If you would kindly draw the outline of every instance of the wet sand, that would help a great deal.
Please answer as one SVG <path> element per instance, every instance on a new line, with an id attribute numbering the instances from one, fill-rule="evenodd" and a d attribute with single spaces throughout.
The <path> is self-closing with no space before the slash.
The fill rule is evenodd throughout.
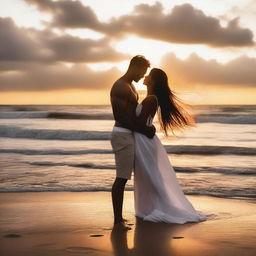
<path id="1" fill-rule="evenodd" d="M 146 222 L 134 217 L 133 192 L 126 191 L 124 201 L 124 216 L 133 229 L 126 232 L 112 229 L 113 216 L 110 192 L 36 192 L 14 193 L 0 193 L 0 255 L 7 256 L 26 256 L 49 255 L 55 256 L 64 255 L 86 255 L 103 256 L 107 255 L 122 256 L 130 255 L 143 256 L 169 256 L 200 255 L 215 256 L 219 255 L 256 256 L 256 203 L 249 200 L 226 199 L 203 196 L 187 196 L 197 210 L 203 211 L 208 217 L 207 221 L 198 223 L 172 224 Z"/>

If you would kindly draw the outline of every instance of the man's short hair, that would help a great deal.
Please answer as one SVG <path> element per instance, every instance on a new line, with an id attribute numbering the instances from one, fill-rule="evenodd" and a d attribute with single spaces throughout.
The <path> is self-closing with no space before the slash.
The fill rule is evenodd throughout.
<path id="1" fill-rule="evenodd" d="M 129 67 L 129 68 L 133 66 L 135 66 L 139 68 L 150 67 L 150 62 L 142 55 L 137 55 L 133 57 L 130 62 Z"/>

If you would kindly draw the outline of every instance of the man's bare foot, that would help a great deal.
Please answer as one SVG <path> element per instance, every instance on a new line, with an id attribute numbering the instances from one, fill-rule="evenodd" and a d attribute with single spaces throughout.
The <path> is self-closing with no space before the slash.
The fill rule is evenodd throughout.
<path id="1" fill-rule="evenodd" d="M 128 222 L 128 220 L 124 218 L 120 218 L 122 219 L 115 220 L 114 223 L 115 224 L 119 224 L 117 223 L 124 222 L 122 223 Z"/>
<path id="2" fill-rule="evenodd" d="M 127 226 L 126 226 L 124 222 L 118 222 L 120 223 L 115 223 L 113 227 L 113 230 L 127 231 L 133 229 L 131 228 Z"/>

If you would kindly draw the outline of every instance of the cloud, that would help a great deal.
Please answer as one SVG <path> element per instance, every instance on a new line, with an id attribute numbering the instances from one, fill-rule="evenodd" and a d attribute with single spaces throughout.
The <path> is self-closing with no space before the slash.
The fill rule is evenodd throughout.
<path id="1" fill-rule="evenodd" d="M 89 39 L 84 39 L 66 34 L 57 34 L 50 27 L 43 30 L 19 27 L 9 18 L 0 18 L 0 91 L 41 91 L 78 88 L 83 89 L 101 89 L 110 88 L 113 82 L 122 74 L 115 68 L 104 71 L 95 71 L 89 68 L 85 63 L 115 62 L 130 59 L 130 55 L 120 53 L 111 47 L 111 39 L 126 35 L 130 33 L 136 34 L 142 37 L 178 43 L 202 43 L 216 47 L 233 46 L 244 46 L 252 44 L 252 33 L 249 29 L 239 28 L 238 19 L 231 20 L 227 27 L 221 27 L 218 19 L 207 16 L 201 11 L 187 4 L 174 7 L 170 13 L 163 13 L 163 6 L 159 3 L 152 5 L 145 4 L 137 5 L 132 13 L 111 19 L 108 23 L 101 23 L 91 8 L 83 5 L 78 1 L 25 0 L 31 4 L 36 4 L 40 10 L 52 13 L 53 17 L 53 25 L 59 28 L 74 27 L 72 28 L 83 27 L 90 28 L 105 33 L 106 37 L 97 40 Z M 244 56 L 233 60 L 225 64 L 220 63 L 215 60 L 205 60 L 194 54 L 185 60 L 180 60 L 173 54 L 169 53 L 165 55 L 161 62 L 161 67 L 167 72 L 171 83 L 187 88 L 199 84 L 205 86 L 220 85 L 228 88 L 232 86 L 243 87 L 256 87 L 256 58 L 251 58 Z M 73 63 L 73 67 L 68 67 L 65 62 Z"/>
<path id="2" fill-rule="evenodd" d="M 15 24 L 11 18 L 0 18 L 0 36 L 1 40 L 0 45 L 0 61 L 25 61 L 23 60 L 31 61 L 42 60 L 45 58 L 44 54 L 41 50 L 42 48 L 40 43 L 35 37 L 35 29 L 30 29 L 18 28 Z"/>
<path id="3" fill-rule="evenodd" d="M 41 0 L 24 0 L 29 4 L 37 6 L 39 10 L 45 12 L 49 12 L 53 14 L 53 20 L 52 25 L 58 27 L 63 28 L 67 27 L 72 28 L 80 28 L 84 27 L 94 29 L 96 29 L 100 24 L 96 15 L 92 9 L 88 6 L 84 6 L 80 1 L 75 1 L 65 0 L 61 1 Z"/>
<path id="4" fill-rule="evenodd" d="M 213 17 L 207 16 L 200 10 L 196 9 L 191 4 L 184 4 L 179 6 L 175 6 L 169 14 L 164 14 L 162 6 L 160 3 L 156 3 L 155 5 L 151 6 L 144 4 L 136 6 L 134 10 L 133 14 L 121 17 L 113 22 L 114 27 L 119 27 L 116 25 L 122 25 L 122 29 L 118 31 L 134 33 L 142 37 L 164 41 L 172 43 L 193 44 L 205 44 L 214 47 L 225 47 L 230 46 L 234 47 L 243 46 L 249 46 L 253 45 L 253 33 L 248 29 L 239 27 L 238 23 L 239 19 L 237 18 L 229 21 L 227 27 L 222 27 L 219 20 Z"/>
<path id="5" fill-rule="evenodd" d="M 39 30 L 28 28 L 18 28 L 11 18 L 0 18 L 0 91 L 33 91 L 80 88 L 87 89 L 100 89 L 109 87 L 121 74 L 117 69 L 112 69 L 97 72 L 92 70 L 83 63 L 111 62 L 120 61 L 131 57 L 129 55 L 117 52 L 110 46 L 110 39 L 106 37 L 98 40 L 84 39 L 65 34 L 61 35 L 55 33 L 50 30 Z M 71 68 L 67 67 L 66 62 L 75 64 Z"/>
<path id="6" fill-rule="evenodd" d="M 228 62 L 224 64 L 220 63 L 215 60 L 205 60 L 201 58 L 195 54 L 192 54 L 188 59 L 182 60 L 178 59 L 173 53 L 169 53 L 162 58 L 160 66 L 168 75 L 170 82 L 170 84 L 174 83 L 180 87 L 188 87 L 199 84 L 204 86 L 219 85 L 226 87 L 256 87 L 256 58 L 251 58 L 246 56 L 242 56 Z"/>
<path id="7" fill-rule="evenodd" d="M 94 71 L 89 68 L 85 65 L 81 64 L 76 64 L 71 67 L 68 67 L 63 64 L 59 63 L 58 64 L 46 65 L 39 64 L 31 66 L 26 70 L 13 72 L 5 72 L 0 75 L 0 88 L 2 92 L 9 91 L 44 91 L 70 89 L 102 89 L 111 88 L 113 82 L 122 75 L 119 70 L 115 68 L 110 69 L 105 71 Z"/>
<path id="8" fill-rule="evenodd" d="M 69 62 L 100 62 L 104 61 L 108 62 L 120 61 L 126 59 L 129 55 L 117 52 L 111 47 L 109 38 L 105 38 L 97 40 L 87 39 L 83 39 L 69 35 L 58 35 L 47 29 L 42 31 L 34 29 L 20 28 L 15 25 L 11 18 L 0 18 L 0 36 L 1 40 L 0 47 L 0 62 L 6 61 L 8 62 L 13 61 L 27 61 L 50 62 L 62 61 Z M 0 63 L 0 68 L 5 65 Z"/>
<path id="9" fill-rule="evenodd" d="M 191 4 L 186 4 L 175 6 L 169 13 L 165 14 L 161 3 L 157 2 L 153 5 L 144 4 L 136 5 L 132 13 L 115 18 L 113 18 L 107 23 L 100 22 L 94 12 L 90 7 L 82 5 L 79 1 L 54 1 L 46 0 L 42 1 L 36 0 L 26 0 L 28 3 L 36 5 L 40 10 L 48 12 L 53 15 L 53 20 L 52 25 L 62 28 L 89 28 L 105 34 L 117 37 L 133 34 L 146 38 L 174 43 L 189 44 L 204 44 L 213 47 L 233 47 L 250 46 L 254 45 L 253 38 L 253 34 L 251 30 L 247 28 L 241 28 L 239 25 L 239 17 L 229 21 L 226 27 L 222 27 L 218 18 L 205 15 L 201 10 L 194 8 Z"/>
<path id="10" fill-rule="evenodd" d="M 71 89 L 92 89 L 97 90 L 110 88 L 114 81 L 121 76 L 121 72 L 115 68 L 104 71 L 95 71 L 83 64 L 75 64 L 71 67 L 68 67 L 62 63 L 48 64 L 36 64 L 24 65 L 17 61 L 16 65 L 24 68 L 16 71 L 7 71 L 0 73 L 0 85 L 1 91 L 39 91 Z M 182 60 L 178 59 L 172 52 L 165 55 L 161 61 L 160 67 L 167 73 L 171 87 L 177 89 L 190 89 L 198 85 L 207 88 L 217 85 L 227 89 L 238 88 L 256 88 L 256 58 L 251 58 L 244 56 L 235 59 L 224 64 L 220 63 L 215 60 L 205 60 L 193 53 L 188 59 Z"/>
<path id="11" fill-rule="evenodd" d="M 56 36 L 55 34 L 50 34 L 45 40 L 45 44 L 47 48 L 51 50 L 54 54 L 53 55 L 53 59 L 57 61 L 76 62 L 97 62 L 120 61 L 130 57 L 130 55 L 117 52 L 109 45 L 110 41 L 108 38 L 98 39 L 100 40 L 84 39 L 67 35 Z"/>

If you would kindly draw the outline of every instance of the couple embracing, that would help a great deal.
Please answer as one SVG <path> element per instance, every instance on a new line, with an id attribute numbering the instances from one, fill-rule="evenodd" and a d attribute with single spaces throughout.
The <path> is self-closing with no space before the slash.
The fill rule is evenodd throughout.
<path id="1" fill-rule="evenodd" d="M 206 220 L 206 216 L 201 211 L 196 211 L 192 205 L 185 196 L 180 186 L 174 170 L 170 162 L 166 151 L 161 142 L 155 133 L 156 129 L 153 124 L 153 119 L 156 113 L 158 114 L 160 126 L 167 136 L 169 130 L 185 127 L 191 125 L 191 118 L 187 112 L 183 109 L 180 101 L 172 92 L 168 84 L 168 79 L 166 74 L 162 69 L 153 68 L 145 78 L 143 83 L 147 86 L 147 96 L 139 105 L 138 100 L 138 94 L 132 82 L 137 82 L 143 78 L 151 64 L 144 56 L 138 55 L 131 59 L 127 72 L 113 84 L 110 94 L 112 107 L 115 123 L 111 135 L 111 144 L 115 155 L 116 171 L 116 178 L 112 187 L 112 199 L 114 214 L 114 227 L 121 227 L 125 229 L 130 229 L 126 225 L 126 221 L 122 216 L 122 211 L 124 190 L 127 180 L 131 178 L 132 173 L 134 170 L 134 190 L 135 216 L 145 221 L 176 223 L 182 224 L 188 222 L 197 222 Z"/>

